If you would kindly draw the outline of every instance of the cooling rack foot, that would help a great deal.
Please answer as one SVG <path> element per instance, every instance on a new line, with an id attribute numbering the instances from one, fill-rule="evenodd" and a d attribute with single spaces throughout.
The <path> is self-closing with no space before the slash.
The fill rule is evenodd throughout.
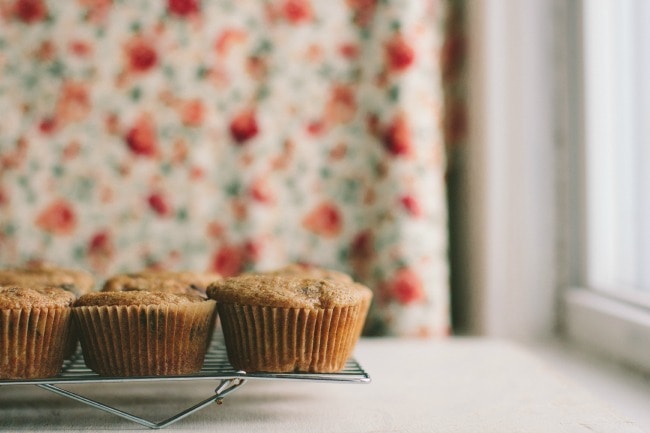
<path id="1" fill-rule="evenodd" d="M 61 396 L 68 398 L 139 424 L 152 429 L 162 429 L 182 419 L 214 402 L 220 404 L 224 397 L 240 387 L 246 382 L 246 379 L 236 378 L 222 380 L 216 389 L 214 395 L 172 416 L 160 422 L 153 422 L 105 404 L 51 384 L 38 384 L 37 386 Z"/>

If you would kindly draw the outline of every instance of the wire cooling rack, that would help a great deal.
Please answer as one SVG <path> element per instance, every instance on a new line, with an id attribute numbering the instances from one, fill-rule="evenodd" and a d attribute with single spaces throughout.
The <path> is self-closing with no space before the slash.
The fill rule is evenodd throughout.
<path id="1" fill-rule="evenodd" d="M 351 358 L 340 372 L 323 374 L 319 373 L 250 373 L 234 370 L 228 361 L 224 343 L 220 335 L 213 340 L 206 355 L 204 366 L 200 372 L 194 374 L 178 376 L 130 377 L 101 377 L 90 370 L 85 364 L 80 350 L 64 363 L 61 373 L 56 377 L 44 379 L 12 380 L 0 380 L 0 388 L 4 385 L 33 385 L 100 410 L 116 415 L 152 429 L 160 429 L 170 425 L 213 403 L 221 404 L 223 398 L 243 385 L 249 380 L 290 380 L 337 383 L 368 383 L 372 380 L 357 361 Z M 212 395 L 204 400 L 159 422 L 151 421 L 59 387 L 59 385 L 67 385 L 97 383 L 123 383 L 179 381 L 196 381 L 198 380 L 215 380 L 219 382 Z"/>

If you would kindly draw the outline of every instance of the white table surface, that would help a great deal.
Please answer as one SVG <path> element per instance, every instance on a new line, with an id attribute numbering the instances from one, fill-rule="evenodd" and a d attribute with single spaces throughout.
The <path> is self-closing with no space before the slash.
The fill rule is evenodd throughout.
<path id="1" fill-rule="evenodd" d="M 544 432 L 553 433 L 576 432 L 641 432 L 638 428 L 518 346 L 507 342 L 477 339 L 422 340 L 364 339 L 357 346 L 355 356 L 372 377 L 372 384 L 346 384 L 250 381 L 225 398 L 222 405 L 213 404 L 164 430 L 169 431 L 314 433 L 353 432 Z M 142 426 L 31 386 L 0 386 L 0 431 L 56 431 L 77 430 L 88 431 L 149 430 Z M 94 385 L 68 385 L 68 389 L 152 420 L 158 421 L 210 396 L 215 385 L 211 382 L 168 382 L 166 383 Z"/>

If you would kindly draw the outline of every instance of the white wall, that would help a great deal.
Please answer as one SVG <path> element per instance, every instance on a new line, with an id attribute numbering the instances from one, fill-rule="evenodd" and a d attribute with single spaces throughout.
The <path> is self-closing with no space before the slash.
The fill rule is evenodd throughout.
<path id="1" fill-rule="evenodd" d="M 468 2 L 470 56 L 469 60 L 470 130 L 468 146 L 463 152 L 464 177 L 458 199 L 466 217 L 461 226 L 465 231 L 461 256 L 469 265 L 458 293 L 470 307 L 465 321 L 471 333 L 520 338 L 530 338 L 551 333 L 555 323 L 555 266 L 554 187 L 553 66 L 553 3 L 546 0 L 482 0 Z"/>

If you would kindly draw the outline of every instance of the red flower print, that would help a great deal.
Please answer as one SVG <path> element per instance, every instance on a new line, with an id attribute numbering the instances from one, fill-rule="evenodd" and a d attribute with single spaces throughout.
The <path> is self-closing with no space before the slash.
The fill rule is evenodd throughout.
<path id="1" fill-rule="evenodd" d="M 252 109 L 247 109 L 240 112 L 234 116 L 230 123 L 230 132 L 231 136 L 237 143 L 242 144 L 256 136 L 259 131 L 255 111 Z"/>
<path id="2" fill-rule="evenodd" d="M 325 110 L 325 119 L 328 124 L 335 123 L 343 123 L 352 120 L 357 110 L 355 91 L 350 86 L 336 85 L 331 89 L 330 97 Z"/>
<path id="3" fill-rule="evenodd" d="M 72 233 L 76 227 L 77 223 L 77 219 L 74 211 L 70 203 L 62 199 L 59 199 L 54 201 L 44 208 L 38 215 L 36 219 L 36 225 L 43 230 L 56 235 L 67 235 Z"/>
<path id="4" fill-rule="evenodd" d="M 104 22 L 108 16 L 112 5 L 112 0 L 78 0 L 80 4 L 86 8 L 85 13 L 85 21 L 95 24 Z"/>
<path id="5" fill-rule="evenodd" d="M 96 270 L 101 271 L 105 269 L 107 264 L 113 259 L 115 252 L 114 244 L 113 243 L 111 233 L 106 230 L 101 230 L 92 235 L 88 243 L 87 250 L 87 254 L 92 267 Z"/>
<path id="6" fill-rule="evenodd" d="M 99 198 L 101 203 L 103 204 L 107 204 L 113 202 L 115 195 L 114 191 L 111 187 L 107 185 L 104 185 L 99 187 Z"/>
<path id="7" fill-rule="evenodd" d="M 185 162 L 188 158 L 189 150 L 187 142 L 183 138 L 179 138 L 174 141 L 172 150 L 171 161 L 176 164 L 181 164 Z"/>
<path id="8" fill-rule="evenodd" d="M 257 262 L 261 257 L 263 249 L 263 243 L 258 239 L 250 239 L 244 243 L 244 248 L 245 254 L 247 259 L 252 262 Z"/>
<path id="9" fill-rule="evenodd" d="M 346 43 L 339 46 L 339 52 L 341 56 L 349 60 L 352 60 L 357 58 L 359 54 L 359 49 L 358 45 L 351 43 Z"/>
<path id="10" fill-rule="evenodd" d="M 57 128 L 57 122 L 55 118 L 51 117 L 47 117 L 43 119 L 42 119 L 40 123 L 39 124 L 39 128 L 40 132 L 44 134 L 49 135 L 55 132 Z"/>
<path id="11" fill-rule="evenodd" d="M 333 147 L 329 153 L 329 157 L 334 161 L 342 160 L 346 156 L 348 147 L 345 142 L 339 142 Z"/>
<path id="12" fill-rule="evenodd" d="M 15 169 L 21 167 L 24 163 L 26 159 L 29 142 L 26 138 L 21 136 L 16 141 L 16 149 L 12 151 L 8 150 L 0 153 L 0 168 L 9 169 Z"/>
<path id="13" fill-rule="evenodd" d="M 386 61 L 390 70 L 396 72 L 402 72 L 411 66 L 415 60 L 415 51 L 401 35 L 397 35 L 385 45 Z"/>
<path id="14" fill-rule="evenodd" d="M 213 255 L 211 263 L 211 270 L 225 277 L 234 276 L 242 272 L 245 260 L 245 251 L 240 247 L 233 245 L 223 245 Z"/>
<path id="15" fill-rule="evenodd" d="M 266 75 L 268 68 L 266 60 L 262 57 L 258 56 L 249 56 L 246 62 L 246 69 L 249 75 L 253 78 L 257 80 L 261 80 Z"/>
<path id="16" fill-rule="evenodd" d="M 374 16 L 378 1 L 376 0 L 347 0 L 347 5 L 351 10 L 353 14 L 353 20 L 355 24 L 361 27 L 368 26 L 371 22 Z"/>
<path id="17" fill-rule="evenodd" d="M 162 193 L 158 192 L 155 192 L 150 194 L 147 198 L 147 202 L 150 208 L 157 214 L 162 217 L 168 216 L 172 213 L 172 209 L 166 197 Z"/>
<path id="18" fill-rule="evenodd" d="M 305 22 L 311 21 L 313 17 L 313 14 L 311 6 L 308 0 L 284 0 L 284 1 L 281 7 L 281 13 L 287 21 L 293 24 L 299 24 Z"/>
<path id="19" fill-rule="evenodd" d="M 76 158 L 79 154 L 81 149 L 81 145 L 79 141 L 75 140 L 70 140 L 63 149 L 62 156 L 64 160 L 68 160 Z"/>
<path id="20" fill-rule="evenodd" d="M 169 259 L 173 262 L 178 262 L 181 258 L 182 260 L 182 253 L 179 251 L 175 249 L 173 250 L 171 250 L 168 255 Z"/>
<path id="21" fill-rule="evenodd" d="M 119 134 L 120 128 L 120 120 L 117 114 L 113 113 L 107 113 L 104 118 L 104 125 L 107 133 L 113 135 Z"/>
<path id="22" fill-rule="evenodd" d="M 204 120 L 205 114 L 205 108 L 203 102 L 199 99 L 194 99 L 181 103 L 180 109 L 182 122 L 187 126 L 200 126 Z"/>
<path id="23" fill-rule="evenodd" d="M 416 272 L 409 268 L 402 268 L 396 272 L 388 283 L 389 295 L 400 303 L 406 305 L 416 303 L 423 300 L 425 295 L 420 277 Z"/>
<path id="24" fill-rule="evenodd" d="M 277 171 L 285 170 L 291 163 L 294 158 L 295 150 L 296 146 L 293 140 L 289 139 L 286 139 L 283 144 L 283 149 L 274 157 L 270 158 L 270 163 L 272 170 Z"/>
<path id="25" fill-rule="evenodd" d="M 199 11 L 199 5 L 197 0 L 168 0 L 167 5 L 168 10 L 170 14 L 185 18 L 198 13 Z"/>
<path id="26" fill-rule="evenodd" d="M 384 136 L 384 143 L 387 149 L 392 155 L 399 156 L 411 156 L 413 153 L 413 148 L 411 131 L 406 118 L 404 114 L 398 114 L 388 127 Z"/>
<path id="27" fill-rule="evenodd" d="M 239 199 L 232 199 L 230 204 L 231 206 L 231 211 L 234 217 L 238 220 L 243 220 L 247 218 L 248 214 L 248 207 L 246 201 Z"/>
<path id="28" fill-rule="evenodd" d="M 307 126 L 307 131 L 310 135 L 315 136 L 321 135 L 326 130 L 325 125 L 323 121 L 321 120 L 317 120 L 310 122 Z"/>
<path id="29" fill-rule="evenodd" d="M 56 55 L 57 50 L 55 45 L 50 41 L 43 41 L 35 52 L 35 56 L 38 60 L 45 61 L 50 61 L 54 59 Z"/>
<path id="30" fill-rule="evenodd" d="M 222 31 L 217 38 L 214 45 L 217 55 L 222 56 L 226 56 L 230 50 L 235 44 L 240 43 L 246 40 L 247 34 L 246 32 L 240 29 L 233 28 L 229 28 Z"/>
<path id="31" fill-rule="evenodd" d="M 220 89 L 224 89 L 228 87 L 231 83 L 231 79 L 226 68 L 222 65 L 214 65 L 212 68 L 208 68 L 206 72 L 206 78 L 211 84 Z"/>
<path id="32" fill-rule="evenodd" d="M 254 180 L 251 185 L 249 191 L 252 198 L 256 201 L 262 203 L 268 204 L 274 202 L 275 198 L 274 194 L 267 181 L 265 178 L 260 177 Z"/>
<path id="33" fill-rule="evenodd" d="M 321 63 L 323 59 L 324 51 L 323 46 L 317 43 L 314 43 L 309 45 L 309 46 L 305 53 L 305 57 L 309 62 L 314 63 Z"/>
<path id="34" fill-rule="evenodd" d="M 369 230 L 364 230 L 356 234 L 349 246 L 350 255 L 349 260 L 356 278 L 363 280 L 367 279 L 371 276 L 373 259 L 372 258 L 375 254 L 374 244 L 375 244 L 373 233 Z"/>
<path id="35" fill-rule="evenodd" d="M 84 41 L 78 40 L 73 40 L 68 46 L 71 53 L 79 57 L 85 57 L 92 53 L 92 46 L 88 43 Z"/>
<path id="36" fill-rule="evenodd" d="M 341 233 L 343 226 L 343 218 L 338 208 L 335 204 L 328 202 L 323 202 L 307 214 L 302 221 L 303 226 L 308 230 L 324 237 L 335 237 Z"/>
<path id="37" fill-rule="evenodd" d="M 363 204 L 367 206 L 370 206 L 374 204 L 377 198 L 377 193 L 374 188 L 367 188 L 364 193 L 363 198 Z"/>
<path id="38" fill-rule="evenodd" d="M 129 149 L 136 155 L 148 157 L 152 157 L 156 156 L 158 152 L 157 145 L 155 126 L 149 115 L 142 115 L 136 120 L 134 124 L 129 130 L 126 135 L 125 140 Z"/>
<path id="39" fill-rule="evenodd" d="M 366 117 L 366 126 L 367 130 L 370 135 L 378 137 L 382 135 L 380 121 L 379 116 L 375 113 L 369 113 Z"/>
<path id="40" fill-rule="evenodd" d="M 189 176 L 190 180 L 194 181 L 198 181 L 204 178 L 206 173 L 205 172 L 205 171 L 202 167 L 198 166 L 191 166 L 189 170 Z"/>
<path id="41" fill-rule="evenodd" d="M 414 196 L 409 194 L 404 196 L 400 197 L 400 203 L 407 212 L 412 216 L 417 218 L 423 215 L 423 211 L 419 202 Z"/>
<path id="42" fill-rule="evenodd" d="M 9 203 L 9 197 L 5 190 L 1 188 L 0 189 L 0 207 L 2 207 Z"/>
<path id="43" fill-rule="evenodd" d="M 354 238 L 350 246 L 350 253 L 353 258 L 362 259 L 366 259 L 374 255 L 374 238 L 372 232 L 369 230 L 365 230 L 358 233 Z"/>
<path id="44" fill-rule="evenodd" d="M 17 19 L 29 24 L 44 20 L 47 14 L 47 9 L 43 0 L 17 0 L 14 4 L 14 14 Z"/>
<path id="45" fill-rule="evenodd" d="M 126 53 L 127 67 L 128 70 L 135 73 L 143 73 L 147 72 L 156 66 L 158 62 L 158 55 L 156 50 L 152 43 L 146 38 L 138 36 L 129 41 L 126 45 L 125 49 Z"/>
<path id="46" fill-rule="evenodd" d="M 214 221 L 207 223 L 206 229 L 206 233 L 209 237 L 214 238 L 221 238 L 224 234 L 226 232 L 226 228 L 221 224 L 218 222 Z"/>
<path id="47" fill-rule="evenodd" d="M 145 269 L 150 270 L 157 270 L 159 271 L 164 269 L 165 265 L 150 252 L 148 250 L 141 255 L 145 263 Z"/>
<path id="48" fill-rule="evenodd" d="M 60 123 L 65 124 L 82 120 L 87 116 L 91 108 L 91 102 L 88 88 L 85 84 L 76 82 L 68 81 L 63 84 L 56 106 L 56 118 Z"/>

